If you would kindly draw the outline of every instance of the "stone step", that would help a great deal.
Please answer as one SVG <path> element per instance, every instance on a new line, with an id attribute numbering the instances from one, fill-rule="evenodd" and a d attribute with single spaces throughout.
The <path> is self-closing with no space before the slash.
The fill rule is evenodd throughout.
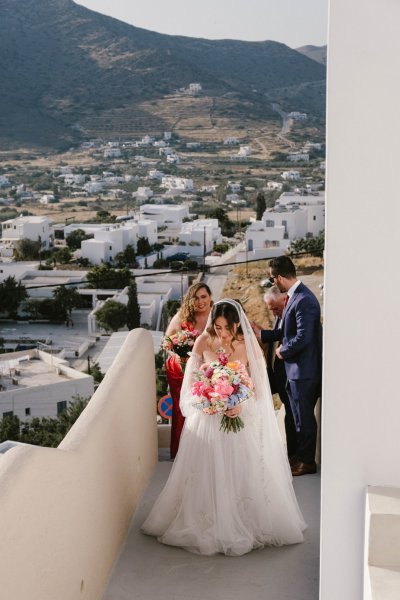
<path id="1" fill-rule="evenodd" d="M 377 486 L 369 486 L 367 491 L 366 514 L 365 554 L 366 560 L 364 591 L 364 600 L 399 600 L 400 596 L 400 488 Z"/>

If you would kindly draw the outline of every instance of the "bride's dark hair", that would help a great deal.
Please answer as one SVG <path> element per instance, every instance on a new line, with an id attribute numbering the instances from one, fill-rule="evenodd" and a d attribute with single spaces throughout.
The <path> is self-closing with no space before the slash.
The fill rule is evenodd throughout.
<path id="1" fill-rule="evenodd" d="M 239 339 L 243 339 L 243 332 L 240 323 L 240 317 L 236 307 L 229 302 L 218 302 L 212 306 L 210 327 L 207 328 L 207 333 L 213 341 L 217 336 L 214 327 L 217 318 L 222 317 L 226 319 L 228 327 L 232 335 L 232 341 Z M 238 325 L 238 326 L 235 332 L 234 325 Z M 234 349 L 231 342 L 232 350 Z"/>

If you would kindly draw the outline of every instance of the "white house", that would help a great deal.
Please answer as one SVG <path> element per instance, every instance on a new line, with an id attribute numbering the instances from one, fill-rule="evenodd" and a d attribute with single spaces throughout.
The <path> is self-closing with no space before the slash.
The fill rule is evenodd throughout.
<path id="1" fill-rule="evenodd" d="M 0 175 L 0 188 L 3 187 L 10 187 L 11 185 L 10 181 L 9 180 L 6 176 L 2 175 Z"/>
<path id="2" fill-rule="evenodd" d="M 90 181 L 84 184 L 83 188 L 86 191 L 90 194 L 95 194 L 103 190 L 104 188 L 104 182 L 100 180 L 96 181 Z"/>
<path id="3" fill-rule="evenodd" d="M 289 119 L 290 118 L 296 120 L 306 120 L 307 118 L 307 114 L 296 111 L 293 111 L 288 114 Z"/>
<path id="4" fill-rule="evenodd" d="M 227 146 L 236 145 L 240 142 L 239 141 L 236 137 L 226 137 L 224 140 L 224 145 L 229 145 Z"/>
<path id="5" fill-rule="evenodd" d="M 289 171 L 282 172 L 281 176 L 284 180 L 289 181 L 295 181 L 300 180 L 300 173 L 299 171 L 291 170 Z"/>
<path id="6" fill-rule="evenodd" d="M 227 187 L 229 190 L 230 188 L 230 191 L 235 193 L 241 191 L 242 186 L 241 182 L 229 181 L 228 180 Z"/>
<path id="7" fill-rule="evenodd" d="M 165 175 L 163 172 L 156 169 L 152 169 L 148 171 L 148 177 L 149 179 L 160 180 L 160 182 Z"/>
<path id="8" fill-rule="evenodd" d="M 202 91 L 202 87 L 200 83 L 190 83 L 188 87 L 188 92 L 190 95 L 194 95 L 198 94 Z"/>
<path id="9" fill-rule="evenodd" d="M 70 173 L 64 175 L 64 185 L 68 186 L 79 185 L 83 184 L 86 180 L 86 176 L 82 174 L 76 174 Z"/>
<path id="10" fill-rule="evenodd" d="M 113 262 L 117 254 L 124 251 L 129 244 L 137 251 L 137 242 L 139 237 L 146 237 L 151 245 L 157 241 L 157 222 L 143 219 L 138 221 L 131 220 L 121 224 L 115 225 L 106 225 L 94 231 L 94 239 L 83 240 L 81 244 L 81 256 L 88 259 L 92 264 L 96 264 Z"/>
<path id="11" fill-rule="evenodd" d="M 267 190 L 274 190 L 281 191 L 283 187 L 283 183 L 282 182 L 268 181 L 267 184 Z"/>
<path id="12" fill-rule="evenodd" d="M 41 240 L 41 247 L 44 249 L 48 249 L 52 244 L 52 233 L 48 218 L 44 216 L 25 216 L 23 217 L 19 217 L 5 221 L 1 224 L 2 230 L 2 244 L 6 247 L 13 247 L 16 242 L 25 238 L 35 241 Z"/>
<path id="13" fill-rule="evenodd" d="M 180 162 L 180 158 L 177 154 L 173 153 L 167 155 L 167 163 L 172 164 L 179 164 Z"/>
<path id="14" fill-rule="evenodd" d="M 252 151 L 252 150 L 251 146 L 245 145 L 241 145 L 243 146 L 240 146 L 237 156 L 240 157 L 246 157 L 251 155 Z"/>
<path id="15" fill-rule="evenodd" d="M 103 157 L 106 158 L 118 158 L 122 156 L 122 153 L 119 147 L 108 147 L 104 149 L 103 153 Z"/>
<path id="16" fill-rule="evenodd" d="M 291 152 L 286 157 L 288 161 L 295 162 L 308 162 L 309 160 L 309 154 L 305 152 Z"/>
<path id="17" fill-rule="evenodd" d="M 132 196 L 137 197 L 143 198 L 147 199 L 152 197 L 154 193 L 152 189 L 148 187 L 144 186 L 139 186 L 141 187 L 138 187 L 137 191 L 132 193 Z"/>
<path id="18" fill-rule="evenodd" d="M 211 252 L 215 243 L 221 243 L 222 239 L 221 229 L 219 226 L 218 219 L 197 219 L 197 220 L 184 223 L 183 222 L 181 230 L 179 233 L 179 240 L 186 243 L 184 249 L 189 252 L 194 256 L 201 256 L 205 253 Z"/>
<path id="19" fill-rule="evenodd" d="M 297 194 L 293 192 L 284 192 L 276 202 L 274 207 L 265 211 L 262 218 L 263 224 L 264 222 L 270 234 L 271 228 L 284 226 L 285 230 L 285 234 L 288 240 L 292 241 L 299 238 L 316 236 L 325 229 L 325 196 L 324 192 L 314 192 L 310 194 Z"/>
<path id="20" fill-rule="evenodd" d="M 140 207 L 140 218 L 143 219 L 154 221 L 159 225 L 166 225 L 181 226 L 183 219 L 189 217 L 189 208 L 185 205 L 169 205 L 145 204 Z"/>
<path id="21" fill-rule="evenodd" d="M 193 180 L 191 179 L 181 177 L 177 177 L 169 175 L 167 175 L 162 178 L 161 187 L 165 188 L 170 191 L 179 192 L 189 191 L 193 190 Z"/>
<path id="22" fill-rule="evenodd" d="M 54 418 L 67 408 L 70 401 L 77 396 L 90 398 L 94 391 L 93 377 L 69 367 L 67 361 L 38 350 L 21 351 L 1 355 L 0 363 L 1 383 L 2 388 L 0 396 L 0 416 L 13 415 L 17 416 L 23 421 L 30 421 L 35 417 L 39 418 L 44 417 Z"/>

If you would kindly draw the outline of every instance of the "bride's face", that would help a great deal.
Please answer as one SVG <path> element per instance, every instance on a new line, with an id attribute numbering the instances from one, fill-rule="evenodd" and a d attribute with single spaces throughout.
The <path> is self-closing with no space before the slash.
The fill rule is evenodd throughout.
<path id="1" fill-rule="evenodd" d="M 220 316 L 215 319 L 214 326 L 214 330 L 218 338 L 221 343 L 230 343 L 233 339 L 234 335 L 236 332 L 238 326 L 235 324 L 233 324 L 233 329 L 231 329 L 225 317 Z"/>

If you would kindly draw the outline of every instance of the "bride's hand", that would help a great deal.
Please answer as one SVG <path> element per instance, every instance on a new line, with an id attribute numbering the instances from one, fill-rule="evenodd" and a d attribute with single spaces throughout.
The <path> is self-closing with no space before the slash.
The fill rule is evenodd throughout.
<path id="1" fill-rule="evenodd" d="M 230 418 L 232 418 L 236 417 L 240 414 L 241 410 L 241 406 L 239 405 L 235 406 L 233 408 L 226 411 L 225 414 L 227 416 Z"/>

